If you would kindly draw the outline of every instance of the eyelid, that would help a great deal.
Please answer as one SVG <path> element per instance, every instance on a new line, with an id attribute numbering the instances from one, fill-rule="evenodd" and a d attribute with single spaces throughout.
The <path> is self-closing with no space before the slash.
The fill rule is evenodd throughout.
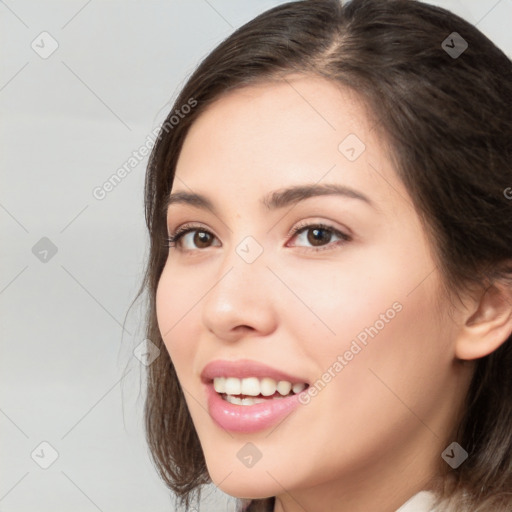
<path id="1" fill-rule="evenodd" d="M 292 227 L 286 236 L 288 238 L 296 235 L 306 228 L 310 228 L 319 227 L 326 229 L 343 238 L 349 240 L 353 239 L 352 231 L 347 228 L 339 228 L 327 221 L 317 220 L 305 220 L 307 221 L 302 221 Z"/>
<path id="2" fill-rule="evenodd" d="M 176 235 L 190 228 L 191 229 L 203 230 L 208 232 L 212 232 L 212 230 L 206 226 L 201 224 L 202 223 L 191 222 L 187 222 L 180 225 L 173 230 L 168 229 L 169 233 L 169 236 Z"/>

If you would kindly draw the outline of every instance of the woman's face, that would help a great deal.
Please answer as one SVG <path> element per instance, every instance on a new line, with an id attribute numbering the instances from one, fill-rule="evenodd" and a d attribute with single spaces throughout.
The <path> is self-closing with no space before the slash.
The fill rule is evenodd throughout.
<path id="1" fill-rule="evenodd" d="M 454 363 L 455 322 L 445 315 L 439 276 L 413 203 L 386 156 L 384 142 L 373 128 L 355 94 L 320 78 L 297 76 L 278 83 L 254 86 L 229 93 L 210 107 L 192 125 L 181 152 L 171 195 L 179 194 L 169 207 L 167 221 L 170 234 L 186 224 L 191 229 L 171 248 L 156 292 L 158 325 L 184 391 L 213 482 L 226 492 L 239 497 L 280 496 L 278 503 L 298 503 L 307 510 L 315 510 L 337 498 L 355 504 L 400 502 L 421 488 L 440 460 L 469 379 Z"/>

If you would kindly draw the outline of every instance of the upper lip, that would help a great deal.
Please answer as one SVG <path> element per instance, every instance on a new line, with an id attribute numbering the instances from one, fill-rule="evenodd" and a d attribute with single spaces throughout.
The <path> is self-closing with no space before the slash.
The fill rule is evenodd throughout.
<path id="1" fill-rule="evenodd" d="M 212 382 L 214 378 L 221 377 L 235 377 L 240 379 L 244 378 L 253 377 L 261 378 L 268 377 L 278 381 L 288 381 L 292 383 L 307 383 L 306 379 L 288 374 L 282 371 L 253 360 L 244 359 L 236 361 L 220 360 L 216 360 L 209 363 L 204 367 L 201 373 L 201 378 L 203 382 L 208 383 Z"/>

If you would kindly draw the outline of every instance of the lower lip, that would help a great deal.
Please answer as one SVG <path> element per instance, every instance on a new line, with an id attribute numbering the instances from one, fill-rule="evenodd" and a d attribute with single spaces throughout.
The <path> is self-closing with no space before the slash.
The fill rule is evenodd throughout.
<path id="1" fill-rule="evenodd" d="M 269 428 L 277 423 L 297 408 L 300 404 L 299 398 L 301 393 L 278 399 L 269 399 L 265 402 L 247 406 L 232 404 L 224 400 L 213 388 L 213 383 L 206 384 L 207 392 L 209 413 L 212 419 L 222 428 L 228 431 L 250 433 L 260 431 Z"/>

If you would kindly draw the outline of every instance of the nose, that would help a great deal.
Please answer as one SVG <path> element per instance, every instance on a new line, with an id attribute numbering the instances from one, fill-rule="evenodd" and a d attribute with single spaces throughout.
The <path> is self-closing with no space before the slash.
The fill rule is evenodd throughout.
<path id="1" fill-rule="evenodd" d="M 265 264 L 264 253 L 255 261 L 251 263 L 245 261 L 233 250 L 223 261 L 209 291 L 202 302 L 202 320 L 205 327 L 218 338 L 230 342 L 234 342 L 247 335 L 263 336 L 268 335 L 274 331 L 277 325 L 275 287 L 275 278 Z"/>

